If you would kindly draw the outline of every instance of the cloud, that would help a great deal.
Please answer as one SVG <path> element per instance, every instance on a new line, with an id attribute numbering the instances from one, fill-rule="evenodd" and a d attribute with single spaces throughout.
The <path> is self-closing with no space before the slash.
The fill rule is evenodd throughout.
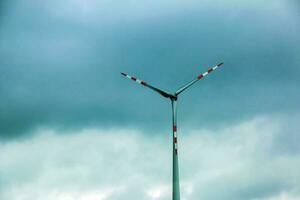
<path id="1" fill-rule="evenodd" d="M 134 129 L 86 129 L 72 133 L 62 134 L 55 130 L 38 130 L 39 134 L 33 137 L 0 143 L 0 198 L 10 200 L 54 200 L 76 199 L 85 200 L 99 199 L 104 200 L 148 199 L 159 200 L 169 199 L 171 194 L 171 153 L 170 134 L 165 133 L 150 135 Z M 289 200 L 296 199 L 300 194 L 299 182 L 300 176 L 299 170 L 300 165 L 299 152 L 284 151 L 276 152 L 276 147 L 283 143 L 277 138 L 283 137 L 290 138 L 292 131 L 285 129 L 285 118 L 266 116 L 218 129 L 201 129 L 179 130 L 179 145 L 181 189 L 182 199 L 191 199 L 215 200 L 219 199 L 232 200 Z M 299 131 L 299 127 L 296 123 L 295 130 Z"/>
<path id="2" fill-rule="evenodd" d="M 296 194 L 283 192 L 275 196 L 269 198 L 255 199 L 256 200 L 296 200 L 300 198 L 300 197 L 299 193 L 298 195 Z"/>
<path id="3" fill-rule="evenodd" d="M 154 94 L 123 79 L 120 75 L 121 70 L 135 75 L 154 85 L 173 91 L 212 65 L 224 61 L 224 68 L 208 77 L 181 97 L 179 103 L 180 121 L 195 128 L 199 126 L 209 128 L 218 124 L 248 119 L 256 115 L 275 113 L 292 114 L 299 113 L 299 94 L 298 90 L 299 80 L 299 28 L 293 17 L 293 13 L 287 6 L 285 1 L 213 1 L 172 1 L 153 1 L 145 3 L 134 1 L 120 1 L 116 2 L 91 0 L 85 1 L 39 1 L 35 0 L 23 1 L 18 0 L 5 3 L 0 32 L 0 139 L 11 139 L 29 134 L 39 127 L 61 128 L 70 130 L 83 129 L 97 125 L 101 127 L 120 126 L 137 127 L 149 130 L 156 126 L 158 130 L 168 129 L 169 124 L 165 123 L 170 117 L 170 105 Z"/>

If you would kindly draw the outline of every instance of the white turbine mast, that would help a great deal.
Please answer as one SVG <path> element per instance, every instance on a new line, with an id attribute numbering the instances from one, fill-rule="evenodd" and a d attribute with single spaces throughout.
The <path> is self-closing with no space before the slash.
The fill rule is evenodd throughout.
<path id="1" fill-rule="evenodd" d="M 219 68 L 224 63 L 218 63 L 220 64 L 214 66 L 210 68 L 205 72 L 199 75 L 194 79 L 178 89 L 175 93 L 171 93 L 158 88 L 151 85 L 142 80 L 138 79 L 135 77 L 122 72 L 121 74 L 126 77 L 140 84 L 153 90 L 158 93 L 164 97 L 168 98 L 171 100 L 172 108 L 172 121 L 173 125 L 172 129 L 173 135 L 173 163 L 172 168 L 173 166 L 172 173 L 172 200 L 180 200 L 180 192 L 179 177 L 178 156 L 178 149 L 177 128 L 177 109 L 176 104 L 177 106 L 178 95 L 180 94 L 195 83 L 200 80 L 213 71 Z"/>

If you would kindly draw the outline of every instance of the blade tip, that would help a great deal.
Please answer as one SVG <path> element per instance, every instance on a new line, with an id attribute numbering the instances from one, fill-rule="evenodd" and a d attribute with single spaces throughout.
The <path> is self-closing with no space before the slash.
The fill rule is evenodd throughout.
<path id="1" fill-rule="evenodd" d="M 126 74 L 122 72 L 121 73 L 120 71 L 121 75 L 126 76 Z"/>
<path id="2" fill-rule="evenodd" d="M 217 65 L 218 67 L 224 64 L 224 62 L 222 62 Z"/>

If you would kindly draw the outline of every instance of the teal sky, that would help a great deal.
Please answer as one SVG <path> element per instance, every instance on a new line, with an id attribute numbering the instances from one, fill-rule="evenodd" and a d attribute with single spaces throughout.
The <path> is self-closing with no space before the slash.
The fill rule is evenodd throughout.
<path id="1" fill-rule="evenodd" d="M 300 3 L 292 0 L 239 1 L 235 0 L 144 1 L 48 0 L 3 0 L 0 6 L 0 199 L 14 200 L 41 199 L 79 199 L 85 200 L 170 199 L 171 163 L 171 106 L 169 101 L 121 76 L 119 72 L 125 72 L 171 92 L 217 63 L 224 62 L 224 66 L 196 84 L 181 95 L 178 104 L 179 147 L 181 153 L 179 158 L 182 184 L 182 199 L 224 200 L 300 200 L 300 153 L 299 142 L 300 91 Z"/>

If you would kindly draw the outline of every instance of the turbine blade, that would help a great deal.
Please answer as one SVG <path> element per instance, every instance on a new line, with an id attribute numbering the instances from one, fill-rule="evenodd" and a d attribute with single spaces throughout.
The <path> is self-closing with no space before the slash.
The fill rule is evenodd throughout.
<path id="1" fill-rule="evenodd" d="M 125 73 L 121 72 L 121 74 L 129 79 L 130 79 L 138 83 L 155 91 L 156 92 L 157 92 L 163 96 L 167 98 L 172 97 L 173 97 L 175 96 L 167 92 L 153 86 L 149 84 L 144 81 L 137 78 L 133 76 L 131 76 Z"/>
<path id="2" fill-rule="evenodd" d="M 223 65 L 223 61 L 222 63 L 220 63 L 217 65 L 213 67 L 208 69 L 207 71 L 202 74 L 198 75 L 197 78 L 189 82 L 180 88 L 175 92 L 175 95 L 178 95 L 185 90 L 201 79 L 205 76 L 207 75 L 218 68 L 222 65 Z"/>

